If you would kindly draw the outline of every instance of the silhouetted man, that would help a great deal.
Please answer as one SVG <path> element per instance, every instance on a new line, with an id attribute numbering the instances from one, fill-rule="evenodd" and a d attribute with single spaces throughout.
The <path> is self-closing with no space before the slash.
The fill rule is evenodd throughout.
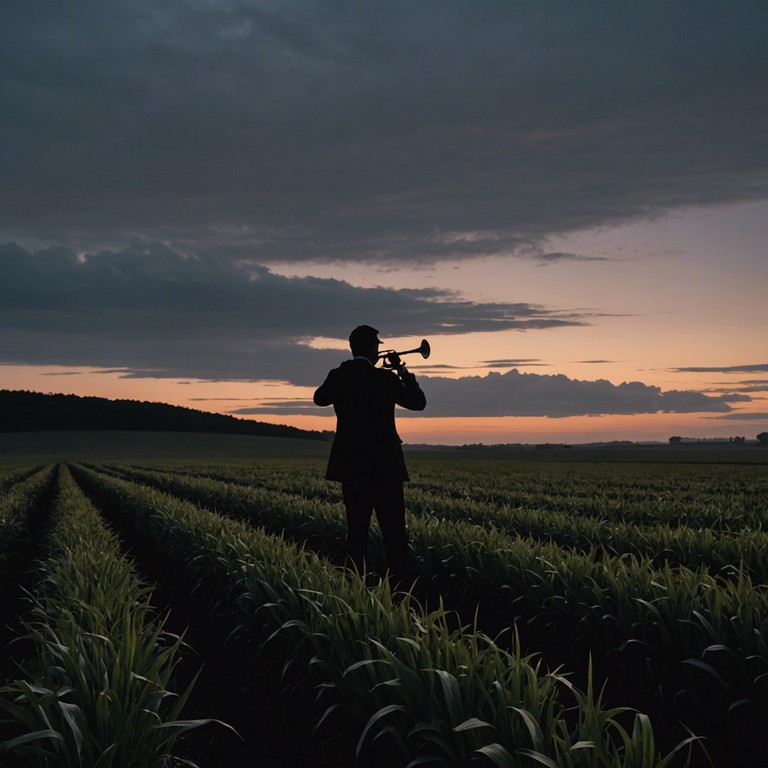
<path id="1" fill-rule="evenodd" d="M 406 535 L 403 484 L 408 478 L 399 436 L 395 428 L 394 408 L 396 404 L 411 410 L 424 410 L 426 399 L 414 376 L 403 366 L 394 371 L 376 368 L 380 342 L 377 329 L 362 324 L 353 330 L 349 338 L 353 358 L 330 371 L 325 381 L 314 393 L 314 403 L 320 406 L 333 405 L 338 419 L 325 478 L 341 482 L 347 520 L 347 552 L 354 566 L 362 573 L 364 569 L 370 518 L 375 509 L 385 546 L 390 571 L 397 580 L 405 575 L 408 548 Z"/>

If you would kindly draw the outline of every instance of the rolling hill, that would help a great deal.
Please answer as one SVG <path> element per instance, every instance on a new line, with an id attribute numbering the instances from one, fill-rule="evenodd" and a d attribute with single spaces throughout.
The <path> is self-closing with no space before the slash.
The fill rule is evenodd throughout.
<path id="1" fill-rule="evenodd" d="M 188 432 L 322 440 L 329 440 L 333 434 L 329 432 L 304 430 L 290 426 L 270 424 L 161 403 L 129 400 L 111 400 L 106 398 L 59 394 L 45 394 L 21 390 L 0 390 L 0 432 L 108 431 Z"/>

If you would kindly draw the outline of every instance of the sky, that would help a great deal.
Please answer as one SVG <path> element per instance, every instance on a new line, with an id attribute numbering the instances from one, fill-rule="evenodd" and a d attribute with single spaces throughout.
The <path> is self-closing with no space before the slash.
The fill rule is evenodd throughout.
<path id="1" fill-rule="evenodd" d="M 765 309 L 768 284 L 768 6 L 763 0 L 529 1 L 503 0 L 69 0 L 5 0 L 0 6 L 0 388 L 158 401 L 311 429 L 334 429 L 333 411 L 312 405 L 312 392 L 349 354 L 347 334 L 361 322 L 378 328 L 386 349 L 408 350 L 427 337 L 433 354 L 404 358 L 428 397 L 425 412 L 398 411 L 398 429 L 406 443 L 580 442 L 754 435 L 768 429 L 768 352 Z"/>

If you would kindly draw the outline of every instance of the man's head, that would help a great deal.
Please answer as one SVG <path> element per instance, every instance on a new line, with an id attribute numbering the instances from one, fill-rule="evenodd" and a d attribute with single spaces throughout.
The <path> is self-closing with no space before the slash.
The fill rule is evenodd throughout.
<path id="1" fill-rule="evenodd" d="M 378 354 L 379 346 L 382 342 L 378 339 L 378 330 L 367 325 L 359 325 L 351 333 L 349 337 L 349 343 L 353 356 L 364 356 L 371 360 L 374 364 L 378 358 Z"/>

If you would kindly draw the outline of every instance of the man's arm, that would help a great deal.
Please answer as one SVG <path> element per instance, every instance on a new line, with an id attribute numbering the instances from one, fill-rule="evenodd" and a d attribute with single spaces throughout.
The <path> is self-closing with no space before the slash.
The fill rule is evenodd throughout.
<path id="1" fill-rule="evenodd" d="M 417 381 L 415 375 L 404 369 L 399 374 L 399 378 L 397 378 L 398 390 L 396 394 L 395 401 L 398 405 L 410 410 L 419 411 L 424 410 L 426 406 L 426 398 Z"/>
<path id="2" fill-rule="evenodd" d="M 324 382 L 315 392 L 313 398 L 314 403 L 319 406 L 325 406 L 332 405 L 335 401 L 338 389 L 338 382 L 339 374 L 338 369 L 334 369 L 329 372 Z"/>

